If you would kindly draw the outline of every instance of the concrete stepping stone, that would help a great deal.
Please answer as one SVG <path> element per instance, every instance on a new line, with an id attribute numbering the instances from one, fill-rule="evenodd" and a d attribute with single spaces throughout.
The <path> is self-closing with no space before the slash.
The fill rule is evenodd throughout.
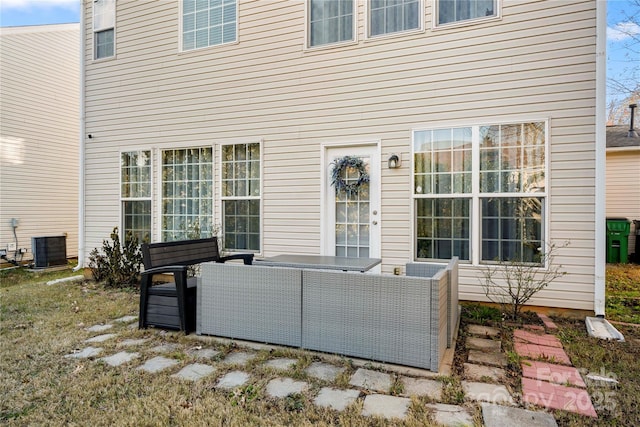
<path id="1" fill-rule="evenodd" d="M 322 407 L 330 408 L 339 411 L 343 411 L 359 397 L 360 391 L 351 389 L 345 390 L 336 389 L 328 387 L 323 387 L 314 400 L 315 405 Z"/>
<path id="2" fill-rule="evenodd" d="M 141 338 L 139 339 L 127 339 L 120 341 L 117 345 L 117 347 L 130 347 L 142 345 L 150 340 L 149 338 Z"/>
<path id="3" fill-rule="evenodd" d="M 373 394 L 365 397 L 362 413 L 363 416 L 379 416 L 388 419 L 405 419 L 411 402 L 410 398 L 401 397 L 377 394 Z"/>
<path id="4" fill-rule="evenodd" d="M 402 394 L 406 396 L 425 396 L 435 400 L 440 400 L 442 396 L 442 383 L 439 381 L 427 379 L 419 379 L 407 377 L 401 377 L 400 379 L 404 387 L 404 391 Z"/>
<path id="5" fill-rule="evenodd" d="M 132 315 L 127 315 L 125 316 L 124 316 L 114 320 L 114 322 L 123 323 L 129 323 L 138 320 L 138 316 Z"/>
<path id="6" fill-rule="evenodd" d="M 245 384 L 249 381 L 250 374 L 242 371 L 233 371 L 228 373 L 221 377 L 215 387 L 222 389 L 233 389 L 241 386 Z"/>
<path id="7" fill-rule="evenodd" d="M 556 336 L 549 334 L 544 334 L 542 335 L 524 330 L 515 330 L 513 336 L 514 334 L 514 340 L 518 340 L 529 343 L 536 344 L 544 346 L 562 348 L 562 344 Z"/>
<path id="8" fill-rule="evenodd" d="M 73 358 L 78 359 L 89 358 L 94 357 L 101 353 L 103 349 L 90 346 L 89 346 L 77 352 L 71 353 L 64 356 L 66 358 Z"/>
<path id="9" fill-rule="evenodd" d="M 504 369 L 492 366 L 479 365 L 467 363 L 464 363 L 464 371 L 466 380 L 478 381 L 482 382 L 487 378 L 490 380 L 498 382 L 503 381 L 506 377 L 506 372 Z"/>
<path id="10" fill-rule="evenodd" d="M 381 372 L 361 368 L 360 367 L 351 378 L 349 384 L 353 386 L 364 388 L 370 390 L 388 393 L 393 383 L 391 375 Z"/>
<path id="11" fill-rule="evenodd" d="M 188 354 L 190 354 L 197 359 L 213 359 L 217 357 L 217 356 L 221 354 L 221 352 L 210 348 L 199 348 L 197 349 L 189 350 Z"/>
<path id="12" fill-rule="evenodd" d="M 340 374 L 347 369 L 344 367 L 339 367 L 328 363 L 320 362 L 312 362 L 304 371 L 309 375 L 318 379 L 326 381 L 334 381 Z"/>
<path id="13" fill-rule="evenodd" d="M 205 377 L 215 372 L 216 368 L 212 366 L 198 363 L 194 363 L 186 366 L 177 373 L 171 376 L 173 377 L 185 380 L 196 381 Z"/>
<path id="14" fill-rule="evenodd" d="M 543 346 L 536 344 L 531 344 L 515 340 L 514 345 L 515 352 L 522 357 L 525 357 L 535 359 L 545 359 L 550 362 L 563 364 L 567 365 L 571 365 L 571 361 L 566 353 L 562 348 Z"/>
<path id="15" fill-rule="evenodd" d="M 252 360 L 257 356 L 255 354 L 246 352 L 235 352 L 228 354 L 225 358 L 223 362 L 227 364 L 231 364 L 244 365 Z"/>
<path id="16" fill-rule="evenodd" d="M 481 351 L 475 350 L 470 350 L 468 356 L 468 362 L 475 364 L 482 364 L 494 366 L 499 367 L 505 367 L 508 365 L 508 361 L 505 355 L 501 353 L 486 353 Z"/>
<path id="17" fill-rule="evenodd" d="M 131 353 L 131 352 L 122 351 L 113 355 L 99 359 L 100 360 L 113 367 L 119 366 L 137 358 L 140 357 L 140 354 L 135 352 Z"/>
<path id="18" fill-rule="evenodd" d="M 485 403 L 481 403 L 484 426 L 489 427 L 511 427 L 515 426 L 538 427 L 557 427 L 557 423 L 554 417 L 550 413 L 533 411 L 518 408 Z"/>
<path id="19" fill-rule="evenodd" d="M 173 343 L 164 343 L 151 348 L 150 351 L 152 352 L 164 354 L 176 351 L 180 348 L 180 345 Z"/>
<path id="20" fill-rule="evenodd" d="M 492 352 L 499 353 L 501 350 L 501 343 L 499 340 L 471 337 L 466 338 L 466 347 L 469 349 L 478 350 L 488 352 Z"/>
<path id="21" fill-rule="evenodd" d="M 514 402 L 507 388 L 503 385 L 492 384 L 477 382 L 462 381 L 462 386 L 466 397 L 471 400 L 478 401 L 483 401 L 493 403 L 502 403 L 513 404 Z"/>
<path id="22" fill-rule="evenodd" d="M 142 365 L 135 369 L 144 371 L 150 373 L 154 373 L 162 371 L 172 367 L 179 363 L 177 360 L 168 358 L 162 356 L 158 356 L 148 360 Z"/>
<path id="23" fill-rule="evenodd" d="M 470 334 L 482 337 L 498 337 L 500 333 L 499 329 L 493 327 L 480 325 L 472 324 L 468 326 L 468 331 Z"/>
<path id="24" fill-rule="evenodd" d="M 114 326 L 111 324 L 99 324 L 89 327 L 85 328 L 86 331 L 93 332 L 103 332 L 107 330 L 112 328 Z"/>
<path id="25" fill-rule="evenodd" d="M 443 404 L 437 403 L 439 404 L 428 404 L 425 406 L 433 411 L 433 420 L 440 425 L 455 427 L 473 427 L 474 425 L 473 417 L 464 407 L 456 405 Z"/>
<path id="26" fill-rule="evenodd" d="M 307 390 L 309 386 L 308 383 L 301 381 L 295 381 L 290 378 L 275 378 L 268 383 L 266 389 L 267 395 L 271 397 L 281 398 L 293 394 L 297 393 L 301 393 Z"/>
<path id="27" fill-rule="evenodd" d="M 273 359 L 266 362 L 264 364 L 265 367 L 281 371 L 290 369 L 292 367 L 297 363 L 297 359 L 283 358 L 279 358 L 277 359 Z"/>
<path id="28" fill-rule="evenodd" d="M 117 336 L 117 334 L 102 334 L 88 339 L 83 342 L 90 343 L 97 343 L 106 341 Z"/>
<path id="29" fill-rule="evenodd" d="M 521 364 L 523 376 L 529 378 L 538 379 L 544 381 L 562 384 L 567 384 L 585 388 L 587 387 L 578 370 L 574 367 L 553 364 L 537 361 L 523 361 Z"/>
<path id="30" fill-rule="evenodd" d="M 587 390 L 570 387 L 529 378 L 522 378 L 522 401 L 550 409 L 556 409 L 563 410 L 597 418 L 597 414 L 594 408 Z"/>

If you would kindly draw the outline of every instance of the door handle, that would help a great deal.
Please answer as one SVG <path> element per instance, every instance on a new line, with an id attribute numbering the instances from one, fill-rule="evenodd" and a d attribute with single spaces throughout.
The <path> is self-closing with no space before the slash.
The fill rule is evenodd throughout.
<path id="1" fill-rule="evenodd" d="M 374 220 L 372 223 L 373 225 L 377 225 L 378 223 L 378 222 Z"/>

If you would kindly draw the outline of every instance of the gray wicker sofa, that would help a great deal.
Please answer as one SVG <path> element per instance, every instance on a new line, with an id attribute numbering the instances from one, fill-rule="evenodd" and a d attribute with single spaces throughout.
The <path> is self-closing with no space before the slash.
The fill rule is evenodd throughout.
<path id="1" fill-rule="evenodd" d="M 198 286 L 197 333 L 285 345 L 367 359 L 428 369 L 437 372 L 446 348 L 451 345 L 457 317 L 457 274 L 458 262 L 456 258 L 447 265 L 417 263 L 407 264 L 407 276 L 398 276 L 334 271 L 208 263 L 202 265 L 202 276 Z"/>

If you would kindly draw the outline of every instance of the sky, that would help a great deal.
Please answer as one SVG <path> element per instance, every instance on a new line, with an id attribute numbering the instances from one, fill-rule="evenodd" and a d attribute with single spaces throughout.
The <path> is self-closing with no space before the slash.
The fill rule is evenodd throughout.
<path id="1" fill-rule="evenodd" d="M 0 0 L 0 26 L 4 27 L 11 26 L 36 25 L 79 22 L 79 12 L 81 0 Z M 640 26 L 628 22 L 625 15 L 630 9 L 630 0 L 608 0 L 607 57 L 607 76 L 622 80 L 629 76 L 629 69 L 635 65 L 637 69 L 640 59 L 634 56 L 626 46 L 630 38 L 629 33 L 640 35 Z M 613 93 L 608 89 L 608 101 L 620 96 Z"/>

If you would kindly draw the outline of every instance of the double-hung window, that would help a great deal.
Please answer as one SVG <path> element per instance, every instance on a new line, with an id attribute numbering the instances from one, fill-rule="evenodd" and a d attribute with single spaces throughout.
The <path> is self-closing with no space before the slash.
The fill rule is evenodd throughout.
<path id="1" fill-rule="evenodd" d="M 544 245 L 546 182 L 545 152 L 546 144 L 546 122 L 532 122 L 438 129 L 416 130 L 413 134 L 415 225 L 415 251 L 417 259 L 448 259 L 454 256 L 477 264 L 495 261 L 539 262 L 541 249 Z"/>
<path id="2" fill-rule="evenodd" d="M 449 24 L 458 22 L 497 16 L 498 0 L 435 0 L 437 7 L 437 25 Z"/>
<path id="3" fill-rule="evenodd" d="M 369 0 L 368 4 L 369 20 L 369 37 L 373 37 L 387 34 L 407 31 L 421 29 L 422 13 L 421 0 Z"/>
<path id="4" fill-rule="evenodd" d="M 354 40 L 354 32 L 355 0 L 308 0 L 308 16 L 309 26 L 308 45 L 312 47 Z"/>
<path id="5" fill-rule="evenodd" d="M 237 40 L 237 0 L 182 0 L 182 50 L 191 50 L 234 42 Z"/>
<path id="6" fill-rule="evenodd" d="M 122 228 L 124 235 L 130 232 L 138 238 L 139 242 L 150 241 L 151 231 L 151 155 L 151 151 L 130 151 L 121 153 L 121 192 L 122 214 L 123 223 Z"/>
<path id="7" fill-rule="evenodd" d="M 93 5 L 93 28 L 94 50 L 94 59 L 100 59 L 115 56 L 115 0 L 94 0 Z"/>
<path id="8" fill-rule="evenodd" d="M 169 241 L 189 239 L 211 237 L 214 231 L 213 218 L 213 163 L 211 146 L 181 149 L 162 150 L 162 222 L 161 237 L 163 241 Z"/>
<path id="9" fill-rule="evenodd" d="M 260 142 L 243 144 L 226 144 L 221 146 L 221 195 L 223 216 L 224 248 L 230 251 L 260 251 L 261 219 L 261 151 Z"/>

